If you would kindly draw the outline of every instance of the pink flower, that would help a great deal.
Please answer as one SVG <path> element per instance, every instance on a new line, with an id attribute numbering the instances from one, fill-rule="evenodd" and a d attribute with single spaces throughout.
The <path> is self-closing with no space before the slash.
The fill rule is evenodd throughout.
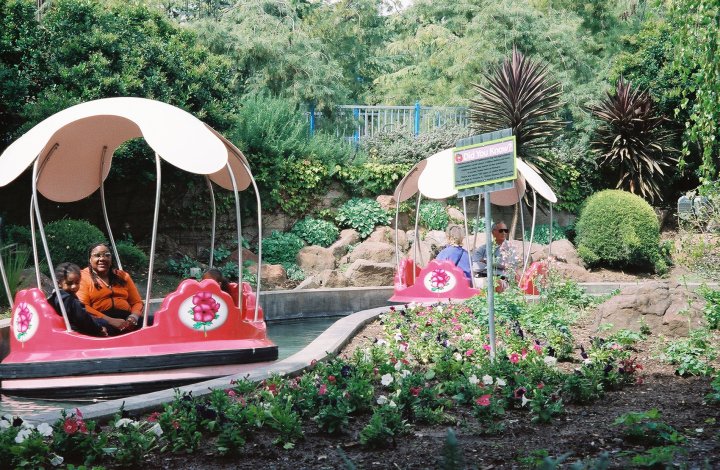
<path id="1" fill-rule="evenodd" d="M 314 360 L 311 360 L 310 365 L 311 367 L 315 367 L 318 361 L 316 359 L 312 359 Z"/>
<path id="2" fill-rule="evenodd" d="M 318 395 L 322 396 L 326 394 L 327 392 L 327 388 L 326 384 L 322 384 L 319 388 L 318 393 Z"/>
<path id="3" fill-rule="evenodd" d="M 465 356 L 469 356 L 468 357 L 473 355 L 475 351 L 474 349 L 469 349 L 465 352 Z"/>
<path id="4" fill-rule="evenodd" d="M 484 350 L 489 352 L 490 350 L 491 352 L 491 346 L 488 344 L 484 344 L 483 347 Z"/>
<path id="5" fill-rule="evenodd" d="M 523 348 L 521 351 L 521 355 L 523 359 L 525 359 L 527 355 L 527 349 Z"/>
<path id="6" fill-rule="evenodd" d="M 83 418 L 83 415 L 80 409 L 78 408 L 76 408 L 75 411 L 76 416 L 81 419 Z"/>
<path id="7" fill-rule="evenodd" d="M 194 322 L 208 323 L 213 321 L 221 305 L 213 299 L 211 292 L 203 291 L 194 295 L 192 299 L 194 306 L 192 309 Z"/>
<path id="8" fill-rule="evenodd" d="M 226 392 L 227 396 L 232 397 L 236 397 L 237 395 L 237 393 L 232 389 L 227 389 Z"/>
<path id="9" fill-rule="evenodd" d="M 511 355 L 510 353 L 509 359 L 511 363 L 516 364 L 519 362 L 520 358 L 520 356 L 516 353 L 512 353 Z"/>
<path id="10" fill-rule="evenodd" d="M 533 347 L 534 351 L 539 355 L 542 354 L 543 349 L 540 345 L 536 344 L 534 344 Z"/>
<path id="11" fill-rule="evenodd" d="M 67 418 L 64 423 L 63 426 L 64 432 L 69 435 L 75 434 L 78 430 L 79 427 L 77 421 L 73 418 Z"/>
<path id="12" fill-rule="evenodd" d="M 491 395 L 489 394 L 485 394 L 475 400 L 476 404 L 483 407 L 488 406 L 490 405 L 490 401 Z"/>

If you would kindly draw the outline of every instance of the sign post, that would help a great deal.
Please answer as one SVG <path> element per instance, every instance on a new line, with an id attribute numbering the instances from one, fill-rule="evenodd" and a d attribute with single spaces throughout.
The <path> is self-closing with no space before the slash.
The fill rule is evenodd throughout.
<path id="1" fill-rule="evenodd" d="M 459 140 L 453 153 L 454 158 L 455 186 L 460 197 L 483 194 L 485 206 L 485 230 L 486 238 L 488 315 L 490 343 L 490 356 L 494 361 L 496 354 L 495 321 L 494 314 L 494 253 L 491 229 L 492 222 L 491 213 L 490 192 L 513 188 L 517 177 L 516 152 L 516 141 L 510 129 L 498 131 Z"/>

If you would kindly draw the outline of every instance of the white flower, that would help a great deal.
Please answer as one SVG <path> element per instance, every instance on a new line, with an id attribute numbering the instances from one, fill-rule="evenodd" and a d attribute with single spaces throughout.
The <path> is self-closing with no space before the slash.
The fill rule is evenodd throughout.
<path id="1" fill-rule="evenodd" d="M 441 305 L 437 305 L 435 308 L 435 309 L 438 313 L 442 313 L 443 311 L 443 306 Z"/>
<path id="2" fill-rule="evenodd" d="M 162 428 L 159 423 L 156 423 L 148 430 L 153 433 L 157 436 L 160 437 L 163 433 L 163 432 Z"/>
<path id="3" fill-rule="evenodd" d="M 385 386 L 387 386 L 393 382 L 393 380 L 394 380 L 392 375 L 388 373 L 388 374 L 383 375 L 381 378 L 381 384 Z"/>
<path id="4" fill-rule="evenodd" d="M 404 338 L 403 337 L 402 333 L 398 331 L 398 332 L 395 333 L 394 338 L 396 341 L 400 341 Z"/>
<path id="5" fill-rule="evenodd" d="M 377 404 L 379 405 L 383 405 L 388 402 L 388 398 L 386 396 L 382 395 L 380 395 L 377 399 Z"/>
<path id="6" fill-rule="evenodd" d="M 387 341 L 386 341 L 382 339 L 378 339 L 376 344 L 379 346 L 387 345 L 388 344 Z"/>
<path id="7" fill-rule="evenodd" d="M 484 385 L 490 385 L 493 383 L 493 379 L 492 376 L 488 375 L 484 375 L 482 379 Z"/>
<path id="8" fill-rule="evenodd" d="M 405 369 L 401 371 L 401 375 L 403 379 L 404 378 L 411 374 L 411 372 L 409 370 Z"/>
<path id="9" fill-rule="evenodd" d="M 402 367 L 403 363 L 399 361 L 397 362 L 396 362 L 394 366 L 395 370 L 399 371 Z"/>
<path id="10" fill-rule="evenodd" d="M 410 309 L 413 309 L 417 307 L 417 306 L 421 304 L 419 304 L 415 302 L 411 302 L 406 306 Z"/>
<path id="11" fill-rule="evenodd" d="M 53 428 L 47 423 L 41 423 L 41 424 L 37 426 L 37 430 L 39 433 L 45 437 L 47 437 L 51 436 L 53 432 Z"/>
<path id="12" fill-rule="evenodd" d="M 501 387 L 506 386 L 506 382 L 501 378 L 497 378 L 495 382 L 497 386 Z"/>
<path id="13" fill-rule="evenodd" d="M 469 383 L 473 385 L 475 385 L 479 383 L 479 379 L 474 374 L 468 378 Z"/>
<path id="14" fill-rule="evenodd" d="M 14 419 L 13 415 L 9 414 L 4 414 L 3 416 L 2 414 L 2 419 L 3 419 L 11 423 L 12 423 Z"/>
<path id="15" fill-rule="evenodd" d="M 24 429 L 34 430 L 35 428 L 36 427 L 32 424 L 27 422 L 23 422 L 21 426 Z"/>
<path id="16" fill-rule="evenodd" d="M 528 399 L 524 394 L 522 397 L 522 406 L 524 407 L 527 403 L 531 401 L 532 400 Z"/>
<path id="17" fill-rule="evenodd" d="M 0 421 L 0 429 L 6 429 L 11 427 L 12 425 L 11 423 L 3 419 L 1 420 Z"/>
<path id="18" fill-rule="evenodd" d="M 388 405 L 389 407 L 393 407 L 393 408 L 397 406 L 394 401 L 391 400 Z"/>
<path id="19" fill-rule="evenodd" d="M 455 353 L 453 356 L 456 361 L 462 361 L 462 355 L 459 353 Z"/>
<path id="20" fill-rule="evenodd" d="M 29 437 L 32 432 L 32 430 L 28 429 L 21 429 L 18 433 L 15 439 L 15 442 L 19 444 L 23 442 Z"/>
<path id="21" fill-rule="evenodd" d="M 62 456 L 55 454 L 50 454 L 54 456 L 53 457 L 50 461 L 50 462 L 53 466 L 57 466 L 61 465 L 64 461 L 64 459 Z"/>
<path id="22" fill-rule="evenodd" d="M 134 421 L 128 418 L 122 418 L 115 423 L 115 427 L 118 428 L 122 428 L 126 426 L 132 424 L 132 425 L 136 425 L 138 424 Z"/>
<path id="23" fill-rule="evenodd" d="M 547 366 L 554 367 L 557 363 L 557 359 L 554 357 L 550 356 L 546 356 L 545 358 L 544 356 L 544 362 Z"/>
<path id="24" fill-rule="evenodd" d="M 587 365 L 587 364 L 591 364 L 592 362 L 592 361 L 589 357 L 588 359 L 584 359 L 583 363 Z"/>

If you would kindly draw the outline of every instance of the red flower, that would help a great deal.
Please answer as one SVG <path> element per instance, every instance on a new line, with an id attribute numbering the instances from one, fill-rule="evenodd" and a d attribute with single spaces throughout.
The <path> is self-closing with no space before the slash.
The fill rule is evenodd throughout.
<path id="1" fill-rule="evenodd" d="M 277 386 L 274 384 L 269 384 L 267 388 L 273 396 L 276 396 L 278 392 L 277 391 Z"/>
<path id="2" fill-rule="evenodd" d="M 81 419 L 83 418 L 83 415 L 79 408 L 76 408 L 75 411 L 76 416 Z"/>
<path id="3" fill-rule="evenodd" d="M 78 423 L 78 428 L 79 432 L 86 434 L 88 432 L 86 424 L 83 420 L 79 420 Z"/>
<path id="4" fill-rule="evenodd" d="M 487 395 L 483 395 L 475 400 L 476 404 L 480 406 L 488 406 L 490 405 L 490 401 L 491 395 L 489 394 L 485 394 Z"/>
<path id="5" fill-rule="evenodd" d="M 510 362 L 514 364 L 516 364 L 519 362 L 520 358 L 520 356 L 516 353 L 512 353 L 509 357 Z"/>
<path id="6" fill-rule="evenodd" d="M 148 422 L 157 422 L 159 418 L 159 411 L 158 413 L 157 411 L 150 414 L 147 419 Z"/>
<path id="7" fill-rule="evenodd" d="M 422 389 L 423 388 L 419 386 L 417 387 L 412 387 L 410 388 L 410 392 L 413 396 L 418 397 Z"/>
<path id="8" fill-rule="evenodd" d="M 544 383 L 542 382 L 540 382 L 537 386 L 538 389 L 543 389 L 544 387 Z"/>
<path id="9" fill-rule="evenodd" d="M 63 428 L 66 433 L 66 434 L 70 435 L 75 434 L 78 430 L 78 425 L 77 421 L 73 418 L 67 418 L 64 423 Z"/>
<path id="10" fill-rule="evenodd" d="M 328 378 L 328 382 L 332 383 L 330 384 L 335 384 L 336 382 L 336 377 L 333 375 L 329 375 Z"/>
<path id="11" fill-rule="evenodd" d="M 172 424 L 173 428 L 177 430 L 178 429 L 180 428 L 180 424 L 177 420 L 173 420 L 171 424 Z"/>
<path id="12" fill-rule="evenodd" d="M 318 361 L 316 359 L 313 359 L 312 361 L 311 359 L 310 366 L 313 367 L 317 364 Z"/>

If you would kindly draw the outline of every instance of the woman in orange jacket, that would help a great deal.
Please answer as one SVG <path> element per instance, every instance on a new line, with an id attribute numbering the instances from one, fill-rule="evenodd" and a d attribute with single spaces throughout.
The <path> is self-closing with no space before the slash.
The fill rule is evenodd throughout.
<path id="1" fill-rule="evenodd" d="M 112 253 L 107 244 L 101 243 L 89 247 L 89 266 L 81 271 L 80 287 L 77 293 L 78 299 L 83 303 L 90 314 L 106 321 L 109 325 L 108 331 L 111 336 L 125 333 L 134 330 L 142 320 L 143 303 L 138 291 L 129 274 L 124 271 L 113 268 L 112 259 Z"/>

